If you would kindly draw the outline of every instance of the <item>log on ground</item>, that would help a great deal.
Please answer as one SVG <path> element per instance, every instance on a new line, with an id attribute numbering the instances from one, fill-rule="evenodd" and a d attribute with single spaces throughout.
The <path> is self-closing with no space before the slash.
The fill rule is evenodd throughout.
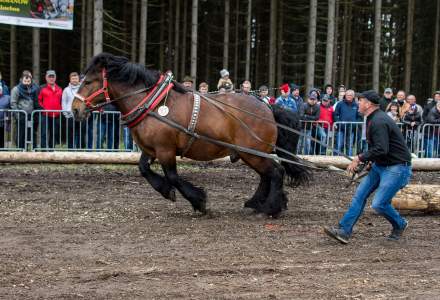
<path id="1" fill-rule="evenodd" d="M 408 185 L 403 189 L 396 194 L 392 201 L 392 205 L 397 209 L 402 210 L 414 210 L 430 212 L 435 211 L 440 211 L 440 185 L 428 185 L 414 184 L 412 185 Z"/>

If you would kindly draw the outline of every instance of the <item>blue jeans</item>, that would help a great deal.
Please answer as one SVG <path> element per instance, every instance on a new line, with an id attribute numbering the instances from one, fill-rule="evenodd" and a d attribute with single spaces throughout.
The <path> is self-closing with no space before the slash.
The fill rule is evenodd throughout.
<path id="1" fill-rule="evenodd" d="M 124 144 L 125 150 L 133 150 L 133 141 L 130 130 L 128 127 L 124 127 L 123 130 L 123 134 Z"/>
<path id="2" fill-rule="evenodd" d="M 351 235 L 354 226 L 362 214 L 369 196 L 375 191 L 376 192 L 372 201 L 372 207 L 378 214 L 384 216 L 390 222 L 394 229 L 400 229 L 404 227 L 406 222 L 392 206 L 391 203 L 392 199 L 398 191 L 408 184 L 412 173 L 411 166 L 404 164 L 400 164 L 389 166 L 380 166 L 374 163 L 369 173 L 361 182 L 357 188 L 349 208 L 339 223 L 340 228 L 348 235 Z"/>
<path id="3" fill-rule="evenodd" d="M 427 139 L 426 147 L 425 152 L 425 156 L 428 158 L 436 158 L 440 156 L 440 145 L 439 140 L 440 140 L 438 136 L 434 136 Z"/>
<path id="4" fill-rule="evenodd" d="M 351 126 L 345 126 L 347 127 L 340 130 L 338 130 L 337 135 L 337 148 L 336 148 L 338 151 L 350 156 L 354 155 L 353 154 L 354 134 L 353 129 L 352 131 Z M 340 155 L 337 152 L 336 155 Z"/>
<path id="5" fill-rule="evenodd" d="M 44 148 L 46 150 L 51 150 L 59 143 L 60 121 L 60 117 L 50 117 L 46 115 L 42 115 L 41 124 L 41 148 Z"/>

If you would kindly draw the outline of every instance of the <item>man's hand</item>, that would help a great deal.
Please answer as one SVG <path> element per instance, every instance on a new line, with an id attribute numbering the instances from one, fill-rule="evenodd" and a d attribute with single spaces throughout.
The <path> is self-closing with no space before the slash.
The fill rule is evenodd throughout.
<path id="1" fill-rule="evenodd" d="M 353 174 L 355 173 L 358 166 L 360 162 L 360 161 L 358 156 L 355 156 L 350 164 L 347 168 L 347 171 Z"/>

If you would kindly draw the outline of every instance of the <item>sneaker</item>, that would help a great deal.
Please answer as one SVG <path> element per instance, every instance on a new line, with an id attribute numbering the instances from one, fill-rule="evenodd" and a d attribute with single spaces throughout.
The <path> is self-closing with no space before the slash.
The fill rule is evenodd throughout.
<path id="1" fill-rule="evenodd" d="M 339 228 L 327 227 L 323 227 L 324 233 L 333 238 L 344 244 L 347 244 L 349 239 L 349 235 L 346 234 L 343 230 Z"/>
<path id="2" fill-rule="evenodd" d="M 395 229 L 394 227 L 391 233 L 387 238 L 388 240 L 393 241 L 398 241 L 401 237 L 404 232 L 405 232 L 408 227 L 408 221 L 406 221 L 404 227 L 400 229 Z"/>

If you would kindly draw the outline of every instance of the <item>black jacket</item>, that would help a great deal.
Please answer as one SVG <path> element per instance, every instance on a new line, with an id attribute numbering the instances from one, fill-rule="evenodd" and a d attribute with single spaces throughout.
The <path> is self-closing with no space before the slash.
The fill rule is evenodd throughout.
<path id="1" fill-rule="evenodd" d="M 421 112 L 415 111 L 414 113 L 408 112 L 406 112 L 402 120 L 404 124 L 408 127 L 411 127 L 410 123 L 415 122 L 414 128 L 415 127 L 419 126 L 422 122 L 422 117 L 420 113 Z"/>
<path id="2" fill-rule="evenodd" d="M 426 123 L 429 124 L 440 124 L 440 113 L 435 106 L 429 112 L 426 119 Z"/>
<path id="3" fill-rule="evenodd" d="M 300 119 L 306 121 L 317 121 L 319 120 L 320 112 L 320 108 L 319 104 L 311 105 L 307 102 L 304 102 L 300 109 Z"/>
<path id="4" fill-rule="evenodd" d="M 367 117 L 367 127 L 366 131 L 367 141 L 369 145 L 369 149 L 358 156 L 362 162 L 371 161 L 381 165 L 387 166 L 392 165 L 411 162 L 411 156 L 401 131 L 393 120 L 384 112 L 378 109 Z"/>

